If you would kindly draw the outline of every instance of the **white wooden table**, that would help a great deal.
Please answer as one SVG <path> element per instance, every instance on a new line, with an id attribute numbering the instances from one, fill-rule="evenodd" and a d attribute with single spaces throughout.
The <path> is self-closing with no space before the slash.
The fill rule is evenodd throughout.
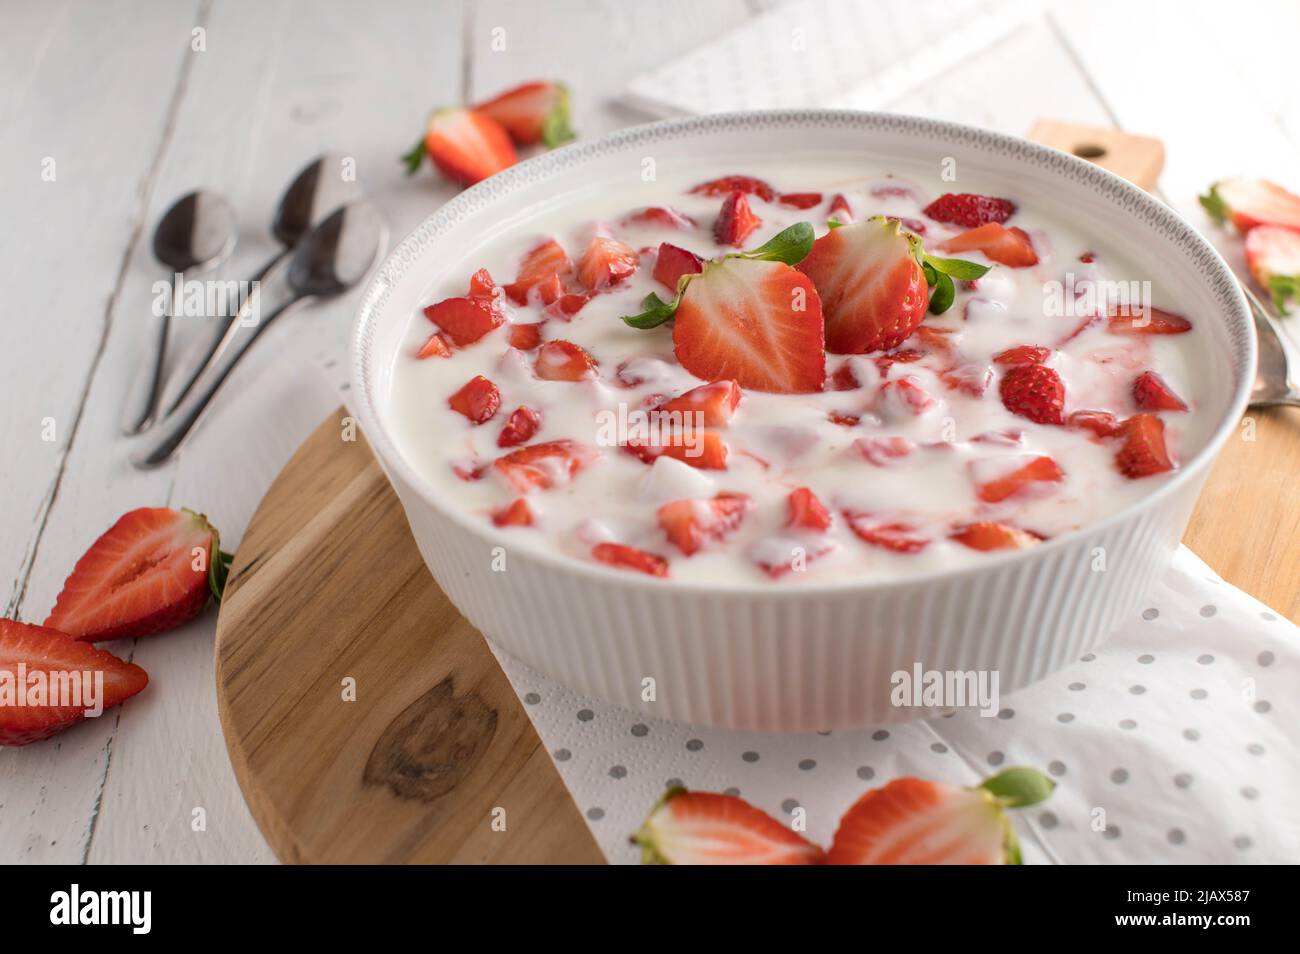
<path id="1" fill-rule="evenodd" d="M 199 185 L 225 192 L 241 213 L 240 246 L 223 277 L 245 278 L 275 249 L 267 227 L 278 193 L 300 166 L 327 149 L 355 157 L 361 181 L 400 237 L 452 194 L 428 174 L 406 181 L 395 159 L 415 138 L 431 105 L 477 98 L 528 78 L 561 78 L 573 88 L 576 128 L 588 136 L 644 119 L 614 101 L 631 77 L 772 5 L 764 0 L 656 0 L 652 3 L 407 0 L 360 5 L 342 0 L 119 0 L 113 4 L 49 0 L 6 6 L 0 45 L 0 205 L 4 227 L 0 335 L 0 488 L 0 578 L 8 588 L 6 615 L 42 621 L 78 554 L 122 512 L 136 506 L 166 504 L 204 509 L 235 544 L 260 492 L 296 445 L 337 401 L 338 360 L 355 296 L 301 312 L 274 328 L 230 383 L 231 394 L 177 461 L 149 474 L 132 470 L 116 426 L 149 329 L 150 285 L 161 276 L 149 252 L 150 229 L 173 198 Z M 1162 187 L 1173 203 L 1199 223 L 1194 196 L 1214 179 L 1240 171 L 1300 183 L 1300 89 L 1291 70 L 1300 12 L 1284 0 L 1226 4 L 1095 0 L 1050 5 L 1046 15 L 886 106 L 1021 134 L 1039 117 L 1121 128 L 1162 137 L 1169 153 Z M 0 751 L 0 862 L 257 862 L 274 860 L 248 815 L 230 770 L 214 709 L 210 615 L 175 633 L 112 647 L 147 668 L 153 682 L 145 696 L 49 743 Z"/>

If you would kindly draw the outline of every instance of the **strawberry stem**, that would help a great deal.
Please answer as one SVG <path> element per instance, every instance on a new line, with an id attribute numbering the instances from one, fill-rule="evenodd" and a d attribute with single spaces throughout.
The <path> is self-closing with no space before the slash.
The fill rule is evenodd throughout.
<path id="1" fill-rule="evenodd" d="M 985 780 L 979 787 L 989 792 L 999 799 L 1007 809 L 1024 807 L 1044 801 L 1053 793 L 1056 783 L 1038 770 L 1028 767 L 1021 766 L 1007 769 Z"/>
<path id="2" fill-rule="evenodd" d="M 425 141 L 423 135 L 412 149 L 403 155 L 400 159 L 405 168 L 406 175 L 410 176 L 417 172 L 423 160 L 425 153 Z"/>

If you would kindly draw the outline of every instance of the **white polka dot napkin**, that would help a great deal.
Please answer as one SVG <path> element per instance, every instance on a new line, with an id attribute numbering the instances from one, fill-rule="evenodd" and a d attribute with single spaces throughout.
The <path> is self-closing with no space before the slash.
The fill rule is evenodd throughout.
<path id="1" fill-rule="evenodd" d="M 1300 858 L 1300 814 L 1294 807 L 1300 784 L 1300 746 L 1291 732 L 1300 721 L 1300 629 L 1221 579 L 1184 546 L 1137 616 L 1095 653 L 1032 687 L 1004 696 L 996 718 L 970 712 L 883 729 L 790 735 L 721 730 L 664 722 L 582 697 L 510 658 L 497 653 L 577 804 L 611 863 L 636 863 L 640 855 L 626 840 L 669 785 L 737 794 L 781 820 L 799 806 L 806 811 L 808 837 L 827 846 L 843 811 L 868 788 L 908 774 L 968 786 L 1013 763 L 1032 765 L 1052 774 L 1059 786 L 1047 802 L 1013 814 L 1027 863 L 1293 863 Z"/>

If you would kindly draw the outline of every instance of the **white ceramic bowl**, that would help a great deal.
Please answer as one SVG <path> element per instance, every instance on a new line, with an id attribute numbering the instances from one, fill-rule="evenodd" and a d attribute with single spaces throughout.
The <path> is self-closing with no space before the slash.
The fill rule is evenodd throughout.
<path id="1" fill-rule="evenodd" d="M 1254 370 L 1254 336 L 1245 300 L 1227 265 L 1195 230 L 1156 199 L 1100 168 L 1053 149 L 982 130 L 907 116 L 831 111 L 732 114 L 656 123 L 573 145 L 522 163 L 466 191 L 431 216 L 390 254 L 365 292 L 352 335 L 353 409 L 400 498 L 424 561 L 449 598 L 497 647 L 582 692 L 656 716 L 720 726 L 799 731 L 899 722 L 929 713 L 890 704 L 890 676 L 919 662 L 926 670 L 997 671 L 1003 693 L 1042 678 L 1095 647 L 1134 611 L 1153 578 L 1167 566 L 1215 455 L 1244 409 Z M 1004 183 L 1022 202 L 1072 219 L 1148 274 L 1158 274 L 1215 353 L 1198 408 L 1217 422 L 1207 444 L 1140 502 L 1110 517 L 1026 551 L 992 554 L 976 567 L 891 582 L 721 586 L 649 578 L 512 545 L 507 533 L 439 498 L 394 442 L 385 414 L 392 369 L 412 316 L 447 263 L 543 203 L 637 169 L 650 156 L 662 172 L 708 157 L 744 169 L 744 158 L 758 154 L 790 157 L 835 154 L 906 163 L 956 159 L 962 178 L 992 188 Z M 506 572 L 492 569 L 495 548 L 506 548 Z M 1094 570 L 1099 547 L 1105 554 L 1105 571 Z M 653 702 L 642 698 L 653 679 Z"/>

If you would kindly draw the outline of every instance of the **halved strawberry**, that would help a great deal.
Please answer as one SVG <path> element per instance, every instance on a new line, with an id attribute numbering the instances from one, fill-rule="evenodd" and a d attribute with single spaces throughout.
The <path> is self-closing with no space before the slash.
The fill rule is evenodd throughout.
<path id="1" fill-rule="evenodd" d="M 797 209 L 805 210 L 820 205 L 823 200 L 823 195 L 819 192 L 806 192 L 804 193 L 785 193 L 780 195 L 778 200 L 780 204 Z"/>
<path id="2" fill-rule="evenodd" d="M 1077 429 L 1088 430 L 1098 438 L 1108 438 L 1114 436 L 1118 430 L 1117 420 L 1114 414 L 1099 410 L 1082 409 L 1071 413 L 1067 419 L 1067 426 Z"/>
<path id="3" fill-rule="evenodd" d="M 1207 195 L 1200 197 L 1201 204 L 1214 219 L 1221 223 L 1229 220 L 1242 232 L 1247 232 L 1261 225 L 1274 225 L 1300 230 L 1300 197 L 1270 181 L 1256 178 L 1239 177 L 1220 181 L 1214 184 Z"/>
<path id="4" fill-rule="evenodd" d="M 567 88 L 557 82 L 537 81 L 522 84 L 473 107 L 476 111 L 491 118 L 501 125 L 518 145 L 532 145 L 540 142 L 551 148 L 561 145 L 576 137 L 569 125 L 569 97 Z"/>
<path id="5" fill-rule="evenodd" d="M 661 412 L 674 412 L 693 415 L 698 413 L 703 416 L 698 422 L 706 427 L 727 426 L 744 392 L 734 381 L 725 380 L 699 386 L 658 405 L 655 410 Z"/>
<path id="6" fill-rule="evenodd" d="M 618 284 L 630 277 L 637 269 L 640 260 L 637 252 L 625 243 L 608 236 L 595 236 L 578 262 L 578 278 L 584 287 L 595 293 Z"/>
<path id="7" fill-rule="evenodd" d="M 699 273 L 703 267 L 703 258 L 688 250 L 668 243 L 660 243 L 652 277 L 674 294 L 678 291 L 679 280 L 683 275 Z"/>
<path id="8" fill-rule="evenodd" d="M 908 554 L 919 552 L 929 545 L 930 539 L 919 534 L 916 526 L 905 521 L 862 513 L 853 513 L 846 511 L 845 518 L 852 532 L 866 543 L 896 552 Z"/>
<path id="9" fill-rule="evenodd" d="M 718 540 L 739 526 L 745 515 L 752 507 L 752 500 L 745 494 L 719 493 L 713 499 L 697 500 L 690 499 L 673 501 L 660 506 L 657 511 L 657 520 L 671 542 L 689 557 L 697 552 L 710 540 Z"/>
<path id="10" fill-rule="evenodd" d="M 971 229 L 991 223 L 1002 224 L 1016 211 L 1016 204 L 1010 200 L 974 194 L 958 194 L 948 193 L 937 198 L 924 208 L 923 213 L 935 221 L 954 224 Z"/>
<path id="11" fill-rule="evenodd" d="M 799 487 L 792 491 L 788 498 L 788 515 L 787 526 L 791 528 L 821 532 L 829 530 L 833 517 L 809 487 Z"/>
<path id="12" fill-rule="evenodd" d="M 1245 251 L 1250 272 L 1261 287 L 1269 292 L 1278 311 L 1287 312 L 1290 299 L 1300 300 L 1300 231 L 1272 225 L 1262 225 L 1251 230 L 1246 236 Z"/>
<path id="13" fill-rule="evenodd" d="M 959 234 L 943 243 L 942 248 L 948 252 L 980 251 L 990 260 L 1011 267 L 1026 267 L 1038 264 L 1038 258 L 1028 234 L 1022 229 L 1014 227 L 1009 229 L 995 222 L 989 223 Z"/>
<path id="14" fill-rule="evenodd" d="M 534 371 L 538 377 L 546 380 L 567 381 L 578 381 L 593 375 L 596 363 L 589 353 L 579 346 L 563 339 L 552 339 L 541 345 L 537 353 L 534 365 Z"/>
<path id="15" fill-rule="evenodd" d="M 503 323 L 504 318 L 494 299 L 479 297 L 453 297 L 426 307 L 423 312 L 427 318 L 447 334 L 456 345 L 462 347 L 474 343 Z"/>
<path id="16" fill-rule="evenodd" d="M 542 341 L 542 329 L 545 322 L 512 324 L 509 331 L 508 340 L 511 347 L 525 351 L 531 350 L 538 347 Z"/>
<path id="17" fill-rule="evenodd" d="M 1160 375 L 1152 371 L 1145 371 L 1134 380 L 1132 392 L 1135 403 L 1140 409 L 1155 411 L 1188 411 L 1188 405 L 1172 391 Z"/>
<path id="18" fill-rule="evenodd" d="M 475 110 L 454 107 L 435 111 L 430 117 L 423 142 L 403 158 L 409 175 L 418 169 L 423 156 L 427 154 L 435 166 L 449 179 L 465 186 L 472 185 L 516 163 L 518 158 L 507 131 L 495 120 Z"/>
<path id="19" fill-rule="evenodd" d="M 1010 366 L 1029 364 L 1043 364 L 1051 355 L 1051 350 L 1045 347 L 1022 345 L 1005 350 L 994 356 L 993 361 L 998 364 Z"/>
<path id="20" fill-rule="evenodd" d="M 1024 458 L 980 460 L 970 461 L 968 465 L 972 478 L 976 484 L 976 496 L 985 503 L 997 503 L 1031 488 L 1033 484 L 1056 483 L 1064 479 L 1065 474 L 1050 456 L 1040 455 L 1020 463 Z"/>
<path id="21" fill-rule="evenodd" d="M 597 560 L 617 568 L 631 570 L 658 577 L 668 576 L 668 562 L 661 556 L 623 544 L 608 542 L 603 542 L 593 547 L 592 556 Z"/>
<path id="22" fill-rule="evenodd" d="M 1027 531 L 998 522 L 986 521 L 979 521 L 957 527 L 949 534 L 949 538 L 970 548 L 981 551 L 1028 548 L 1042 542 L 1039 537 Z"/>
<path id="23" fill-rule="evenodd" d="M 1018 415 L 1041 424 L 1062 424 L 1065 393 L 1064 385 L 1056 371 L 1044 365 L 1029 364 L 1011 367 L 1004 375 L 1000 384 L 1000 393 L 1003 404 L 1009 410 Z"/>
<path id="24" fill-rule="evenodd" d="M 474 425 L 481 425 L 494 416 L 500 407 L 501 399 L 499 390 L 494 383 L 482 375 L 476 375 L 449 398 L 448 403 L 453 410 L 463 415 Z"/>
<path id="25" fill-rule="evenodd" d="M 916 443 L 906 437 L 896 436 L 869 436 L 855 439 L 853 449 L 869 462 L 878 467 L 890 466 L 893 462 L 912 453 L 916 447 Z"/>
<path id="26" fill-rule="evenodd" d="M 506 285 L 504 289 L 507 295 L 516 303 L 522 305 L 527 303 L 528 293 L 531 288 L 555 276 L 562 278 L 574 271 L 572 263 L 562 246 L 555 239 L 551 238 L 543 241 L 527 253 L 520 266 L 515 282 Z"/>
<path id="27" fill-rule="evenodd" d="M 521 497 L 516 499 L 508 506 L 492 514 L 492 521 L 497 527 L 514 526 L 531 526 L 534 522 L 533 512 L 526 499 Z"/>
<path id="28" fill-rule="evenodd" d="M 88 710 L 113 708 L 144 689 L 148 682 L 148 674 L 142 668 L 50 628 L 0 618 L 0 673 L 5 673 L 14 694 L 0 708 L 0 746 L 21 746 L 47 738 L 86 718 Z M 31 679 L 38 673 L 43 674 L 46 688 L 38 699 L 30 695 Z M 94 683 L 102 677 L 102 688 Z"/>
<path id="29" fill-rule="evenodd" d="M 677 229 L 686 229 L 694 227 L 696 223 L 692 218 L 672 207 L 657 207 L 653 206 L 640 209 L 624 217 L 623 223 L 627 225 L 653 225 Z"/>
<path id="30" fill-rule="evenodd" d="M 418 361 L 432 357 L 450 357 L 452 352 L 450 337 L 444 332 L 439 331 L 431 334 L 417 352 L 415 356 Z"/>
<path id="31" fill-rule="evenodd" d="M 680 461 L 698 469 L 715 470 L 725 470 L 729 447 L 715 431 L 700 431 L 691 427 L 686 432 L 676 431 L 663 435 L 666 439 L 653 443 L 630 440 L 622 446 L 624 451 L 647 463 L 652 463 L 661 455 Z"/>
<path id="32" fill-rule="evenodd" d="M 494 461 L 491 467 L 522 494 L 537 489 L 548 489 L 573 477 L 599 457 L 599 451 L 573 441 L 564 439 L 522 447 Z"/>
<path id="33" fill-rule="evenodd" d="M 661 798 L 632 840 L 641 847 L 643 864 L 739 865 L 808 865 L 821 863 L 825 857 L 823 851 L 789 828 L 737 797 L 721 794 L 687 791 L 682 788 L 672 788 Z"/>
<path id="34" fill-rule="evenodd" d="M 713 234 L 718 244 L 735 247 L 740 247 L 748 236 L 761 225 L 761 220 L 752 211 L 744 193 L 738 191 L 730 193 L 724 200 L 718 216 L 713 225 Z"/>
<path id="35" fill-rule="evenodd" d="M 498 437 L 497 444 L 501 447 L 517 446 L 523 444 L 532 439 L 535 435 L 541 424 L 540 414 L 532 408 L 522 404 L 510 414 Z"/>
<path id="36" fill-rule="evenodd" d="M 75 566 L 44 625 L 88 642 L 143 636 L 171 629 L 199 615 L 211 595 L 219 600 L 231 557 L 220 551 L 218 533 L 201 513 L 167 508 L 139 508 L 124 515 L 91 545 Z"/>
<path id="37" fill-rule="evenodd" d="M 854 215 L 847 199 L 843 194 L 836 194 L 831 200 L 828 210 L 828 222 L 834 222 L 841 226 L 853 223 L 855 219 Z"/>
<path id="38" fill-rule="evenodd" d="M 1021 857 L 1016 835 L 1004 810 L 1036 804 L 1049 797 L 1056 783 L 1029 767 L 1006 769 L 973 789 L 914 778 L 900 778 L 864 794 L 842 817 L 826 860 L 826 864 L 850 865 L 1021 864 Z"/>
<path id="39" fill-rule="evenodd" d="M 810 278 L 819 295 L 825 318 L 825 348 L 833 353 L 848 354 L 887 350 L 901 344 L 924 318 L 928 302 L 926 279 L 922 267 L 920 241 L 900 231 L 898 223 L 878 216 L 864 222 L 833 229 L 815 241 L 811 252 L 797 267 Z"/>
<path id="40" fill-rule="evenodd" d="M 1108 329 L 1112 334 L 1127 335 L 1156 335 L 1179 334 L 1190 331 L 1192 327 L 1191 322 L 1177 314 L 1152 307 L 1145 308 L 1119 304 L 1108 315 Z"/>
<path id="41" fill-rule="evenodd" d="M 1137 479 L 1173 470 L 1174 466 L 1166 447 L 1163 420 L 1151 413 L 1138 413 L 1119 424 L 1118 435 L 1123 442 L 1116 453 L 1116 464 L 1121 473 L 1130 478 Z"/>
<path id="42" fill-rule="evenodd" d="M 707 264 L 700 275 L 693 277 L 680 298 L 672 334 L 678 362 L 695 376 L 707 380 L 732 379 L 743 389 L 782 393 L 820 392 L 826 379 L 821 302 L 809 278 L 782 262 L 729 258 Z"/>
<path id="43" fill-rule="evenodd" d="M 712 196 L 726 196 L 734 192 L 756 195 L 761 199 L 769 202 L 776 198 L 777 193 L 770 185 L 763 181 L 749 176 L 733 175 L 701 183 L 691 189 L 691 193 Z"/>

